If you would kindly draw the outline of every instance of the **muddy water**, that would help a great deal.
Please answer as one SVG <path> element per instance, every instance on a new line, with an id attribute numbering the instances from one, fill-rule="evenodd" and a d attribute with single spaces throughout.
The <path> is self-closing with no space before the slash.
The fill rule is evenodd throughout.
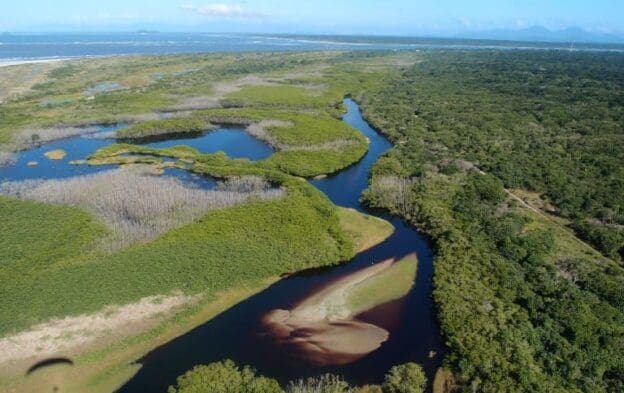
<path id="1" fill-rule="evenodd" d="M 175 382 L 176 377 L 196 365 L 227 359 L 254 367 L 262 374 L 276 378 L 282 382 L 329 372 L 343 375 L 349 381 L 357 384 L 381 382 L 385 373 L 394 365 L 412 360 L 422 365 L 431 381 L 442 359 L 442 346 L 431 297 L 432 255 L 427 239 L 396 217 L 381 215 L 395 226 L 396 230 L 386 241 L 358 255 L 350 262 L 341 266 L 303 272 L 280 281 L 264 291 L 246 300 L 204 324 L 152 351 L 139 361 L 143 368 L 119 391 L 125 392 L 166 391 L 167 386 Z M 303 352 L 279 345 L 267 333 L 261 322 L 263 317 L 273 310 L 294 308 L 302 300 L 348 274 L 381 261 L 416 252 L 419 261 L 418 272 L 414 286 L 405 298 L 375 308 L 357 316 L 359 321 L 380 327 L 388 332 L 388 339 L 377 349 L 365 356 L 349 362 L 335 361 L 333 365 L 320 365 Z M 364 210 L 357 200 L 367 184 L 369 170 L 373 164 L 392 145 L 364 121 L 356 103 L 348 98 L 345 102 L 348 111 L 343 120 L 366 135 L 371 141 L 368 153 L 360 162 L 328 178 L 312 181 L 313 185 L 322 191 L 337 205 Z"/>

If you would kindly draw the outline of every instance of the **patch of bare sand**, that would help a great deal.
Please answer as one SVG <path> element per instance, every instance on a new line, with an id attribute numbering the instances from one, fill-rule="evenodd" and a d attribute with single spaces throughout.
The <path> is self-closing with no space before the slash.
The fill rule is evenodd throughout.
<path id="1" fill-rule="evenodd" d="M 46 76 L 49 71 L 62 64 L 61 62 L 46 61 L 33 62 L 19 61 L 13 62 L 0 62 L 0 104 L 6 100 L 31 91 L 33 86 L 46 80 Z"/>
<path id="2" fill-rule="evenodd" d="M 208 109 L 220 107 L 220 101 L 228 94 L 236 92 L 240 90 L 245 86 L 275 86 L 279 84 L 265 78 L 254 75 L 247 75 L 247 76 L 231 81 L 217 83 L 212 86 L 213 92 L 211 95 L 185 97 L 179 100 L 177 104 L 170 107 L 169 110 L 189 110 Z"/>
<path id="3" fill-rule="evenodd" d="M 32 327 L 25 331 L 9 336 L 0 339 L 0 364 L 2 369 L 8 369 L 21 363 L 31 364 L 44 359 L 55 356 L 69 356 L 74 353 L 80 352 L 90 345 L 107 337 L 113 337 L 117 340 L 122 337 L 131 335 L 155 325 L 167 314 L 179 307 L 194 302 L 198 298 L 179 294 L 174 294 L 170 296 L 154 296 L 146 297 L 135 303 L 123 306 L 110 306 L 94 314 L 66 317 L 62 319 L 56 319 Z"/>
<path id="4" fill-rule="evenodd" d="M 248 75 L 232 81 L 227 81 L 215 83 L 212 87 L 212 95 L 206 95 L 183 97 L 174 105 L 167 108 L 167 111 L 183 111 L 218 108 L 221 107 L 221 100 L 225 98 L 228 94 L 234 93 L 240 91 L 243 87 L 250 86 L 284 86 L 283 82 L 287 81 L 292 75 L 288 75 L 281 78 L 270 78 L 253 75 Z M 320 85 L 306 85 L 304 84 L 295 86 L 321 92 L 324 87 Z"/>
<path id="5" fill-rule="evenodd" d="M 351 310 L 348 304 L 349 292 L 359 284 L 389 269 L 394 264 L 394 259 L 390 259 L 347 275 L 306 298 L 290 310 L 277 309 L 266 314 L 262 321 L 267 330 L 267 334 L 275 339 L 277 343 L 294 356 L 304 358 L 308 361 L 319 366 L 348 364 L 379 348 L 389 337 L 388 331 L 375 325 L 357 320 L 354 316 L 365 310 Z"/>

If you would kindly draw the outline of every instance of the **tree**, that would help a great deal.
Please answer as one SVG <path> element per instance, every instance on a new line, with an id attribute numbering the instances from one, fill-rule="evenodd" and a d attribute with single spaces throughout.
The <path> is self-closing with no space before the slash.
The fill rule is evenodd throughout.
<path id="1" fill-rule="evenodd" d="M 226 361 L 197 366 L 178 378 L 175 386 L 169 386 L 168 393 L 281 393 L 282 391 L 276 380 L 256 375 L 254 370 L 247 366 L 240 368 L 231 360 L 224 360 Z"/>
<path id="2" fill-rule="evenodd" d="M 422 393 L 425 387 L 427 381 L 423 370 L 417 363 L 407 363 L 402 365 L 394 366 L 386 376 L 383 386 L 384 393 Z"/>

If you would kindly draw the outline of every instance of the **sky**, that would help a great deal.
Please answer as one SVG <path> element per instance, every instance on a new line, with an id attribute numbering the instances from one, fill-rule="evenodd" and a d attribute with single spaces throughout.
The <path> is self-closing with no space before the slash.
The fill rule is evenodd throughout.
<path id="1" fill-rule="evenodd" d="M 521 29 L 538 25 L 554 30 L 577 27 L 594 32 L 624 34 L 624 0 L 353 0 L 316 0 L 312 1 L 280 0 L 203 1 L 199 0 L 106 0 L 96 1 L 74 0 L 26 0 L 16 1 L 4 0 L 0 10 L 0 31 L 134 31 L 138 29 L 149 29 L 166 31 L 238 32 L 410 35 L 443 34 L 451 35 L 468 31 L 483 31 L 497 29 Z"/>

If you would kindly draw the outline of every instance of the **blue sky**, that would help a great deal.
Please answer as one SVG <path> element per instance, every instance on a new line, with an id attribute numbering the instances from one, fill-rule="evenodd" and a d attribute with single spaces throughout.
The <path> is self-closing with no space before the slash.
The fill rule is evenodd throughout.
<path id="1" fill-rule="evenodd" d="M 574 26 L 593 31 L 623 33 L 624 29 L 624 0 L 440 0 L 436 1 L 404 0 L 320 0 L 311 1 L 277 0 L 206 1 L 198 0 L 108 0 L 96 1 L 74 0 L 26 0 L 18 1 L 4 0 L 0 13 L 0 31 L 80 30 L 85 31 L 152 29 L 184 31 L 213 31 L 368 34 L 448 34 L 495 29 L 517 29 L 538 25 L 553 29 L 561 29 Z"/>

